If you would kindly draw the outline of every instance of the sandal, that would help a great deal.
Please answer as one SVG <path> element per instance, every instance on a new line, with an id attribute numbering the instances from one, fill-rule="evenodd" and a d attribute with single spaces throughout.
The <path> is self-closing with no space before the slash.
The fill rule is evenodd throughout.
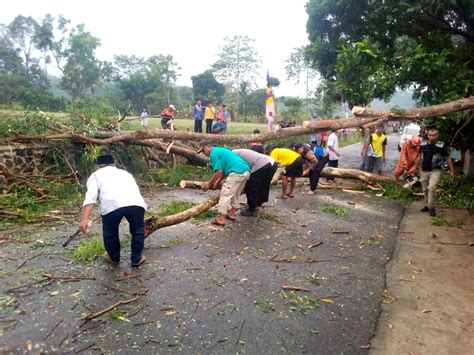
<path id="1" fill-rule="evenodd" d="M 287 194 L 287 197 L 293 198 L 296 197 L 292 194 Z"/>
<path id="2" fill-rule="evenodd" d="M 236 219 L 236 217 L 231 218 L 229 215 L 226 215 L 226 219 L 228 219 L 232 221 L 235 221 Z"/>
<path id="3" fill-rule="evenodd" d="M 225 223 L 220 223 L 215 220 L 214 219 L 211 223 L 211 224 L 223 227 L 224 225 L 225 227 Z"/>
<path id="4" fill-rule="evenodd" d="M 119 263 L 119 261 L 114 261 L 112 260 L 107 252 L 106 252 L 102 254 L 101 258 L 106 262 L 112 265 L 118 265 Z"/>
<path id="5" fill-rule="evenodd" d="M 133 263 L 131 264 L 133 268 L 134 267 L 138 267 L 145 263 L 146 262 L 146 258 L 145 256 L 141 256 L 141 258 L 139 262 L 135 264 Z"/>
<path id="6" fill-rule="evenodd" d="M 276 198 L 281 199 L 286 199 L 289 198 L 285 195 L 277 195 Z"/>

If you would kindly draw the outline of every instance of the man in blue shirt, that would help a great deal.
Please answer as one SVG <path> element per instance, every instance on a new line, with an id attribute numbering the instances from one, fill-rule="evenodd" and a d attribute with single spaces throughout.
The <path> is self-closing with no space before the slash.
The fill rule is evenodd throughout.
<path id="1" fill-rule="evenodd" d="M 197 132 L 202 133 L 202 125 L 204 114 L 204 112 L 202 108 L 202 103 L 201 99 L 197 99 L 196 102 L 195 106 L 193 108 L 193 116 L 195 121 L 194 128 L 194 132 Z"/>
<path id="2" fill-rule="evenodd" d="M 215 147 L 211 141 L 205 140 L 199 142 L 200 149 L 196 153 L 202 152 L 210 158 L 211 166 L 212 164 L 213 175 L 209 181 L 204 184 L 202 190 L 206 191 L 210 189 L 218 189 L 222 181 L 225 179 L 221 189 L 218 205 L 218 214 L 213 224 L 224 226 L 226 217 L 231 220 L 235 220 L 236 209 L 239 207 L 239 198 L 244 188 L 246 183 L 250 176 L 250 167 L 244 160 L 231 150 L 223 147 Z"/>

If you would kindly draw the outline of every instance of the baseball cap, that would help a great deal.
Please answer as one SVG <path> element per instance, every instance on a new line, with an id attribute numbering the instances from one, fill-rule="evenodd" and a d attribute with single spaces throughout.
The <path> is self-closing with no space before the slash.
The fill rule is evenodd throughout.
<path id="1" fill-rule="evenodd" d="M 171 104 L 170 106 L 169 104 L 169 108 L 172 108 L 170 109 L 176 110 L 175 106 Z"/>
<path id="2" fill-rule="evenodd" d="M 199 148 L 196 152 L 196 154 L 197 154 L 201 153 L 204 147 L 208 145 L 213 145 L 212 141 L 204 139 L 204 140 L 199 141 L 198 146 L 199 144 Z"/>

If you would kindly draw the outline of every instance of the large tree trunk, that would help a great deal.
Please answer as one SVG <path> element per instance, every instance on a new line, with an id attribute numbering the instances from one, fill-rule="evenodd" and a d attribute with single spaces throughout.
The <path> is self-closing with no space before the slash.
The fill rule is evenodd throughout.
<path id="1" fill-rule="evenodd" d="M 217 204 L 219 200 L 220 194 L 213 195 L 203 202 L 188 209 L 179 213 L 172 215 L 164 217 L 147 217 L 145 220 L 145 238 L 151 234 L 158 229 L 169 226 L 181 223 L 194 217 L 203 212 L 208 210 Z"/>
<path id="2" fill-rule="evenodd" d="M 470 96 L 470 97 L 446 103 L 426 107 L 414 108 L 402 110 L 397 110 L 400 112 L 392 112 L 375 109 L 355 106 L 352 110 L 353 114 L 358 117 L 386 117 L 400 119 L 406 118 L 409 119 L 415 119 L 438 116 L 444 115 L 450 113 L 462 111 L 474 108 L 474 96 Z"/>
<path id="3" fill-rule="evenodd" d="M 181 180 L 179 184 L 180 187 L 183 188 L 197 189 L 201 189 L 205 182 L 199 181 L 193 181 L 185 180 Z"/>

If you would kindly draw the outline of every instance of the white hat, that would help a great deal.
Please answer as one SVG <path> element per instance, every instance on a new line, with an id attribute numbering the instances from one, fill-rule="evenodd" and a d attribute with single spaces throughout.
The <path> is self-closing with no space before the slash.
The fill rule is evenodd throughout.
<path id="1" fill-rule="evenodd" d="M 169 108 L 172 108 L 170 109 L 176 110 L 175 106 L 171 104 L 170 106 L 169 104 Z"/>

